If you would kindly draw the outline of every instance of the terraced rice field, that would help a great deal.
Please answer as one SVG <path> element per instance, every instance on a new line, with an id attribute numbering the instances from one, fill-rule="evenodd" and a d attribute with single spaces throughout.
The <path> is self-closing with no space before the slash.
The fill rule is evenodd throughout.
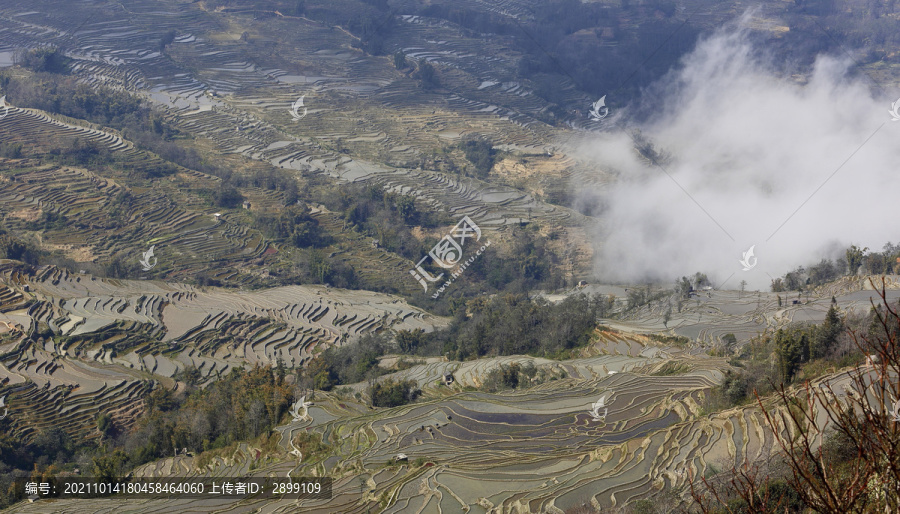
<path id="1" fill-rule="evenodd" d="M 202 11 L 197 4 L 124 2 L 120 9 L 84 8 L 85 24 L 75 35 L 60 29 L 70 21 L 21 11 L 13 7 L 0 9 L 0 18 L 10 20 L 9 29 L 0 35 L 0 47 L 28 47 L 55 43 L 68 49 L 75 75 L 85 82 L 111 85 L 139 93 L 164 111 L 166 119 L 193 136 L 208 139 L 216 149 L 285 169 L 323 173 L 343 180 L 372 182 L 412 194 L 459 215 L 467 214 L 486 226 L 496 228 L 527 219 L 568 227 L 592 222 L 571 210 L 543 203 L 530 192 L 424 169 L 414 162 L 470 133 L 484 134 L 500 146 L 544 154 L 549 149 L 544 142 L 558 139 L 552 128 L 532 118 L 543 106 L 530 92 L 504 76 L 511 74 L 509 59 L 501 60 L 478 48 L 485 43 L 481 38 L 460 38 L 456 30 L 417 17 L 399 16 L 398 45 L 401 40 L 411 58 L 435 62 L 444 69 L 449 84 L 459 80 L 458 90 L 476 91 L 471 97 L 456 93 L 424 91 L 381 58 L 363 56 L 350 48 L 351 36 L 298 17 L 282 16 L 261 20 Z M 179 36 L 165 53 L 147 50 L 149 41 L 157 41 L 173 28 Z M 310 113 L 299 122 L 292 121 L 288 106 L 303 94 Z M 276 55 L 267 50 L 264 34 L 277 36 L 286 50 Z M 250 36 L 244 40 L 222 26 L 238 23 Z M 23 122 L 21 114 L 4 120 L 7 125 Z M 571 179 L 571 172 L 561 174 L 560 185 Z M 115 140 L 116 150 L 127 150 L 126 144 Z M 565 169 L 588 169 L 569 162 Z M 461 87 L 471 81 L 484 87 Z M 435 41 L 435 33 L 447 32 Z"/>
<path id="2" fill-rule="evenodd" d="M 559 151 L 579 132 L 561 131 L 538 120 L 544 105 L 527 88 L 511 79 L 513 59 L 496 57 L 506 48 L 498 41 L 494 52 L 483 51 L 484 41 L 439 21 L 396 14 L 397 34 L 387 43 L 407 52 L 410 59 L 439 65 L 447 86 L 435 91 L 423 89 L 406 71 L 394 69 L 387 58 L 364 55 L 351 47 L 355 37 L 298 16 L 205 11 L 203 4 L 162 0 L 154 3 L 129 1 L 113 6 L 79 5 L 79 30 L 71 30 L 71 17 L 59 16 L 50 3 L 0 6 L 6 29 L 0 35 L 0 49 L 58 45 L 70 60 L 72 75 L 80 82 L 124 89 L 144 97 L 165 120 L 194 138 L 194 146 L 238 166 L 259 169 L 280 168 L 296 174 L 322 174 L 340 182 L 363 181 L 412 195 L 456 218 L 466 214 L 487 230 L 504 232 L 508 226 L 529 220 L 554 229 L 563 238 L 550 248 L 560 256 L 570 277 L 585 275 L 591 269 L 591 247 L 584 242 L 597 220 L 548 201 L 567 197 L 569 181 L 606 182 L 609 176 L 589 162 Z M 83 170 L 48 168 L 20 173 L 27 163 L 5 162 L 16 178 L 3 191 L 4 214 L 24 220 L 49 212 L 64 215 L 77 227 L 72 233 L 50 233 L 64 241 L 55 247 L 77 262 L 107 262 L 115 256 L 132 261 L 152 244 L 167 250 L 158 254 L 160 265 L 148 276 L 183 281 L 216 264 L 212 279 L 230 285 L 253 287 L 273 285 L 265 266 L 291 260 L 290 252 L 224 216 L 219 224 L 197 191 L 217 189 L 220 179 L 183 168 L 169 183 L 144 189 Z M 125 168 L 138 171 L 165 164 L 157 156 L 140 150 L 114 130 L 14 106 L 0 124 L 2 141 L 40 148 L 49 140 L 64 145 L 87 140 L 108 150 Z M 445 170 L 447 158 L 439 155 L 469 134 L 487 136 L 497 148 L 523 154 L 543 171 L 526 180 L 499 175 L 488 182 Z M 328 253 L 356 268 L 367 287 L 413 294 L 418 290 L 407 274 L 413 263 L 385 251 L 373 251 L 363 237 L 328 249 Z M 244 188 L 256 211 L 279 205 L 285 200 L 276 192 Z M 527 16 L 537 5 L 512 2 L 483 6 L 503 16 Z M 118 219 L 110 219 L 113 199 L 124 190 L 134 196 L 137 207 Z M 309 112 L 299 123 L 290 116 L 289 107 L 303 95 Z M 172 29 L 176 39 L 161 53 L 157 43 Z M 571 84 L 564 85 L 564 95 L 579 96 Z M 325 214 L 317 217 L 327 225 L 331 222 Z M 251 263 L 259 272 L 244 272 Z"/>
<path id="3" fill-rule="evenodd" d="M 365 512 L 374 509 L 387 512 L 558 512 L 587 503 L 605 512 L 662 489 L 682 491 L 710 469 L 728 467 L 750 459 L 767 457 L 775 442 L 757 408 L 750 406 L 706 416 L 697 415 L 704 390 L 717 381 L 716 372 L 702 371 L 661 378 L 625 371 L 595 379 L 566 378 L 510 393 L 490 394 L 466 391 L 457 383 L 436 399 L 376 412 L 348 398 L 319 392 L 307 418 L 277 429 L 283 434 L 279 452 L 271 453 L 243 444 L 198 466 L 197 457 L 177 457 L 144 466 L 136 473 L 143 476 L 335 476 L 332 500 L 292 500 L 228 502 L 218 499 L 128 502 L 128 508 L 139 513 L 171 508 L 203 510 L 262 509 L 268 512 Z M 289 454 L 293 437 L 310 432 L 318 433 L 329 446 L 326 454 L 299 458 Z M 61 512 L 64 507 L 76 512 L 95 512 L 124 507 L 123 500 L 108 499 L 88 505 L 65 502 L 44 503 L 40 512 Z M 568 367 L 632 367 L 647 363 L 647 359 L 611 358 L 566 361 Z M 593 420 L 587 410 L 598 394 L 608 396 L 609 413 L 603 421 Z M 834 391 L 849 383 L 848 374 L 827 379 Z M 13 512 L 38 512 L 35 506 L 21 505 Z M 406 370 L 409 376 L 421 375 L 421 370 Z M 394 460 L 402 452 L 405 460 Z"/>
<path id="4" fill-rule="evenodd" d="M 587 501 L 603 509 L 619 505 L 662 487 L 681 486 L 711 463 L 768 450 L 771 441 L 757 438 L 758 416 L 741 410 L 709 418 L 695 417 L 704 390 L 718 381 L 717 372 L 701 371 L 670 377 L 656 377 L 624 371 L 647 363 L 652 359 L 611 356 L 564 362 L 560 366 L 583 376 L 589 368 L 595 378 L 564 378 L 512 393 L 490 394 L 464 391 L 462 385 L 499 361 L 482 361 L 456 373 L 462 380 L 436 399 L 374 413 L 351 399 L 318 393 L 309 418 L 278 428 L 283 435 L 279 454 L 261 455 L 257 450 L 244 446 L 197 469 L 192 458 L 179 457 L 143 467 L 141 474 L 166 477 L 174 472 L 208 475 L 330 475 L 336 477 L 332 501 L 276 501 L 265 504 L 267 512 L 288 512 L 299 507 L 305 512 L 366 512 L 379 504 L 387 512 L 480 512 L 517 510 L 521 512 L 557 512 Z M 293 436 L 309 432 L 319 433 L 330 446 L 328 454 L 299 461 L 288 454 Z M 592 421 L 588 406 L 601 394 L 609 395 L 609 413 L 604 421 Z M 403 376 L 431 378 L 433 365 L 401 371 Z M 228 504 L 196 500 L 178 506 L 234 508 Z M 137 511 L 160 509 L 161 502 L 147 502 Z M 116 508 L 118 500 L 105 500 L 94 508 Z M 400 452 L 410 460 L 383 466 Z M 262 504 L 250 502 L 246 508 L 260 508 Z"/>
<path id="5" fill-rule="evenodd" d="M 683 336 L 696 342 L 691 348 L 693 352 L 702 352 L 721 341 L 722 336 L 732 332 L 742 343 L 765 331 L 771 331 L 795 321 L 809 321 L 819 323 L 823 321 L 834 297 L 837 306 L 843 310 L 851 310 L 861 313 L 867 312 L 871 307 L 870 301 L 880 302 L 878 295 L 869 282 L 870 278 L 874 280 L 877 287 L 881 287 L 880 277 L 844 277 L 829 285 L 798 297 L 796 293 L 744 292 L 724 290 L 701 291 L 690 300 L 685 302 L 681 312 L 673 312 L 668 324 L 664 324 L 664 313 L 669 306 L 664 302 L 655 302 L 648 306 L 636 310 L 626 317 L 608 322 L 612 327 L 638 333 L 667 333 Z M 900 276 L 885 276 L 888 300 L 894 302 L 900 297 Z M 592 285 L 584 290 L 589 293 L 595 291 Z M 782 306 L 778 305 L 778 295 L 782 297 Z"/>
<path id="6" fill-rule="evenodd" d="M 128 509 L 142 513 L 172 508 L 205 510 L 262 509 L 268 512 L 369 512 L 560 512 L 587 503 L 605 512 L 661 491 L 685 492 L 689 483 L 710 472 L 771 455 L 774 439 L 757 407 L 751 405 L 704 416 L 701 410 L 708 389 L 721 381 L 725 360 L 706 356 L 697 346 L 665 345 L 633 331 L 602 330 L 585 357 L 559 361 L 520 356 L 481 359 L 459 363 L 434 358 L 388 376 L 403 380 L 415 380 L 425 392 L 424 399 L 402 407 L 375 410 L 356 394 L 365 391 L 366 383 L 309 397 L 308 416 L 276 428 L 280 440 L 274 452 L 243 443 L 210 456 L 179 456 L 144 465 L 136 474 L 148 476 L 333 476 L 332 500 L 247 500 L 201 499 L 128 501 Z M 321 301 L 304 302 L 310 292 L 292 288 L 241 295 L 156 282 L 109 281 L 67 276 L 48 268 L 32 274 L 8 267 L 4 272 L 8 289 L 0 312 L 11 323 L 44 322 L 69 335 L 67 341 L 44 341 L 9 363 L 10 376 L 26 377 L 35 384 L 12 395 L 34 401 L 42 379 L 51 383 L 44 404 L 69 406 L 64 398 L 66 378 L 83 384 L 86 379 L 76 373 L 101 373 L 90 365 L 108 361 L 120 376 L 140 370 L 161 374 L 192 361 L 203 370 L 226 369 L 232 354 L 243 352 L 237 361 L 263 360 L 280 354 L 304 357 L 300 327 L 314 327 L 338 341 L 341 330 L 357 327 L 356 333 L 371 329 L 377 317 L 353 318 L 340 309 L 383 308 L 392 327 L 424 327 L 441 322 L 379 295 L 339 291 L 319 291 Z M 91 346 L 77 336 L 83 320 L 94 320 L 94 334 L 115 322 L 140 324 L 147 333 L 155 331 L 164 344 L 136 346 L 124 357 L 112 354 L 114 339 Z M 711 295 L 727 320 L 760 315 L 775 327 L 800 311 L 801 307 L 780 310 L 743 294 L 717 291 Z M 492 393 L 478 391 L 492 369 L 514 363 L 536 367 L 536 383 L 511 391 Z M 873 292 L 863 279 L 853 278 L 833 285 L 801 308 L 814 309 L 833 292 L 842 308 L 859 308 Z M 122 499 L 104 499 L 90 505 L 68 501 L 45 503 L 39 511 L 94 512 L 125 507 Z M 142 385 L 134 380 L 111 383 L 111 376 L 95 395 L 102 399 L 135 395 Z M 314 455 L 297 454 L 294 440 L 315 433 L 328 447 Z M 651 315 L 646 311 L 620 323 L 649 329 Z M 849 381 L 849 374 L 843 373 L 825 379 L 838 394 Z M 90 408 L 73 393 L 72 424 Z M 591 412 L 591 405 L 602 395 L 609 410 L 598 420 Z M 127 418 L 135 408 L 124 399 L 115 405 L 117 415 Z M 229 343 L 196 335 L 217 330 Z M 677 323 L 676 333 L 687 324 L 693 313 L 687 311 Z M 683 367 L 676 373 L 657 373 L 673 362 Z M 185 348 L 169 353 L 159 348 L 167 343 Z M 35 507 L 22 504 L 14 512 L 36 512 Z M 449 386 L 441 381 L 448 373 L 455 378 Z M 29 310 L 13 309 L 32 299 Z M 40 302 L 44 296 L 60 298 L 55 302 Z M 36 422 L 51 414 L 33 413 Z M 740 323 L 723 322 L 729 331 Z"/>
<path id="7" fill-rule="evenodd" d="M 0 214 L 10 228 L 19 231 L 44 229 L 43 239 L 54 242 L 47 249 L 59 250 L 76 262 L 108 262 L 117 257 L 136 264 L 144 251 L 154 244 L 158 265 L 148 275 L 175 280 L 195 277 L 198 273 L 210 271 L 211 278 L 230 285 L 245 286 L 271 285 L 272 281 L 265 265 L 290 260 L 296 250 L 279 246 L 264 238 L 259 231 L 248 228 L 242 214 L 226 212 L 220 215 L 197 195 L 195 191 L 216 189 L 221 179 L 183 168 L 166 183 L 152 187 L 123 185 L 127 178 L 113 179 L 83 168 L 42 164 L 26 159 L 2 159 L 0 163 Z M 352 264 L 368 286 L 414 291 L 415 283 L 407 278 L 412 262 L 379 248 L 372 249 L 366 237 L 342 228 L 342 220 L 320 210 L 313 211 L 324 229 L 340 236 L 341 243 L 330 253 Z M 11 141 L 36 146 L 47 140 L 70 142 L 82 138 L 107 144 L 112 152 L 119 143 L 128 149 L 121 158 L 126 168 L 135 170 L 164 163 L 157 157 L 136 149 L 110 131 L 59 123 L 47 114 L 31 119 L 30 131 L 19 131 L 24 110 L 13 109 L 8 117 L 0 121 L 0 135 Z M 283 205 L 282 193 L 248 187 L 244 193 L 251 197 L 256 208 L 266 210 L 266 203 Z M 66 221 L 59 226 L 43 227 L 38 222 L 49 214 Z M 247 265 L 262 269 L 247 273 Z"/>
<path id="8" fill-rule="evenodd" d="M 34 222 L 50 213 L 66 221 L 63 227 L 50 228 L 46 236 L 77 261 L 108 260 L 120 254 L 130 260 L 140 257 L 135 248 L 146 248 L 153 244 L 168 248 L 169 254 L 161 253 L 159 272 L 172 276 L 191 276 L 212 262 L 221 262 L 225 269 L 263 256 L 271 246 L 259 233 L 239 224 L 229 223 L 227 215 L 217 221 L 210 208 L 194 198 L 154 188 L 127 187 L 116 181 L 85 169 L 40 164 L 20 159 L 8 159 L 0 163 L 0 169 L 6 172 L 1 176 L 0 209 L 10 227 L 17 230 L 31 230 Z M 39 147 L 44 141 L 56 141 L 68 146 L 77 140 L 94 142 L 121 156 L 122 167 L 133 170 L 164 164 L 157 156 L 139 150 L 111 131 L 61 122 L 40 112 L 13 108 L 7 117 L 0 121 L 0 131 L 5 141 Z M 171 180 L 173 190 L 198 180 L 213 185 L 220 179 L 182 168 L 182 174 Z M 127 204 L 120 203 L 123 193 L 128 195 Z"/>
<path id="9" fill-rule="evenodd" d="M 203 377 L 212 378 L 237 366 L 260 364 L 273 366 L 279 360 L 292 367 L 302 367 L 318 350 L 357 339 L 359 335 L 391 329 L 432 329 L 446 322 L 411 306 L 396 297 L 362 291 L 337 290 L 325 287 L 295 286 L 249 292 L 202 289 L 175 283 L 98 279 L 88 274 L 72 274 L 55 267 L 33 268 L 11 261 L 0 261 L 0 316 L 5 336 L 0 342 L 0 386 L 11 388 L 7 401 L 16 417 L 15 430 L 27 435 L 53 422 L 84 435 L 94 430 L 97 411 L 109 412 L 128 427 L 131 417 L 142 410 L 142 397 L 157 379 L 167 381 L 189 366 L 198 369 Z M 26 409 L 25 405 L 41 405 L 39 409 Z"/>
<path id="10" fill-rule="evenodd" d="M 649 471 L 671 467 L 674 455 L 666 454 L 652 464 L 643 445 L 630 443 L 655 433 L 658 440 L 668 436 L 665 427 L 679 423 L 697 409 L 698 394 L 716 381 L 715 373 L 699 372 L 676 377 L 648 377 L 623 371 L 647 363 L 647 359 L 612 356 L 560 363 L 565 372 L 585 376 L 588 369 L 596 378 L 564 378 L 522 391 L 495 395 L 462 391 L 464 382 L 478 381 L 486 369 L 500 362 L 482 361 L 455 372 L 461 379 L 443 398 L 375 413 L 354 401 L 320 393 L 310 411 L 310 419 L 278 428 L 283 435 L 280 454 L 260 456 L 259 451 L 244 446 L 197 469 L 191 457 L 169 459 L 143 468 L 139 474 L 159 476 L 184 473 L 217 476 L 284 474 L 328 474 L 336 476 L 333 501 L 302 502 L 304 512 L 363 512 L 385 494 L 388 498 L 388 511 L 456 512 L 462 510 L 480 512 L 517 505 L 531 512 L 543 512 L 594 496 L 600 505 L 620 503 L 652 486 Z M 321 434 L 331 447 L 325 459 L 299 462 L 289 455 L 291 437 L 310 430 Z M 612 392 L 610 413 L 604 422 L 591 421 L 587 406 L 603 392 Z M 427 462 L 419 467 L 404 464 L 381 467 L 401 451 L 412 461 L 421 457 Z M 400 374 L 429 381 L 435 370 L 430 366 L 410 368 Z M 267 503 L 266 510 L 283 513 L 298 508 L 295 501 Z M 178 505 L 212 507 L 218 503 L 199 500 Z M 105 500 L 92 508 L 115 508 L 116 500 Z M 159 508 L 161 504 L 149 500 L 139 511 Z"/>

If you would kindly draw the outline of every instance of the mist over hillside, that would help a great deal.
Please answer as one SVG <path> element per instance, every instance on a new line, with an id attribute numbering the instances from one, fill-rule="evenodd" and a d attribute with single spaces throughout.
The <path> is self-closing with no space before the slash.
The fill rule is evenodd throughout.
<path id="1" fill-rule="evenodd" d="M 851 243 L 876 249 L 898 236 L 891 222 L 896 216 L 894 192 L 900 187 L 898 129 L 888 112 L 896 89 L 884 88 L 857 70 L 849 55 L 818 55 L 809 80 L 780 73 L 784 68 L 763 45 L 752 43 L 746 17 L 701 40 L 683 62 L 643 96 L 643 106 L 657 113 L 639 126 L 623 122 L 612 131 L 599 133 L 579 150 L 617 178 L 610 187 L 587 189 L 585 196 L 595 196 L 596 214 L 607 221 L 596 256 L 596 273 L 605 280 L 625 282 L 664 281 L 699 270 L 708 274 L 715 285 L 733 289 L 742 278 L 753 288 L 765 289 L 772 279 L 799 265 L 839 256 Z M 759 264 L 745 273 L 739 260 L 752 245 Z M 652 144 L 652 155 L 635 153 L 636 137 Z"/>

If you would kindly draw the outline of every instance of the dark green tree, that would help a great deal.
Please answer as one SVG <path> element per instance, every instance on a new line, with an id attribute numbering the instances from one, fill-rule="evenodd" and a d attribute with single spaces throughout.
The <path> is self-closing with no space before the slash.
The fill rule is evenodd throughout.
<path id="1" fill-rule="evenodd" d="M 128 456 L 124 451 L 117 449 L 110 453 L 105 453 L 93 458 L 93 474 L 98 482 L 114 482 L 123 477 L 128 461 Z"/>
<path id="2" fill-rule="evenodd" d="M 801 363 L 807 361 L 809 357 L 810 347 L 810 340 L 806 333 L 802 333 L 798 336 L 790 332 L 780 328 L 776 333 L 775 342 L 777 359 L 782 381 L 786 384 L 790 383 L 798 370 Z"/>
<path id="3" fill-rule="evenodd" d="M 214 196 L 214 201 L 216 206 L 226 208 L 235 208 L 241 205 L 244 199 L 244 198 L 238 190 L 232 186 L 226 185 L 223 183 Z"/>
<path id="4" fill-rule="evenodd" d="M 380 407 L 393 407 L 407 404 L 415 400 L 421 393 L 415 380 L 399 381 L 390 379 L 374 383 L 370 388 L 370 394 L 373 406 Z"/>
<path id="5" fill-rule="evenodd" d="M 393 59 L 394 65 L 396 69 L 401 70 L 407 68 L 409 65 L 405 55 L 402 50 L 399 50 L 394 54 Z"/>
<path id="6" fill-rule="evenodd" d="M 396 341 L 401 352 L 405 354 L 411 354 L 415 352 L 417 348 L 425 342 L 425 333 L 423 329 L 419 328 L 420 329 L 408 330 L 399 330 L 396 336 Z"/>
<path id="7" fill-rule="evenodd" d="M 440 86 L 440 82 L 434 67 L 426 61 L 422 61 L 418 66 L 417 70 L 413 77 L 420 81 L 420 85 L 425 89 L 432 89 Z"/>
<path id="8" fill-rule="evenodd" d="M 865 254 L 868 250 L 868 247 L 862 248 L 858 247 L 855 245 L 851 245 L 845 252 L 850 276 L 856 275 L 864 260 Z"/>
<path id="9" fill-rule="evenodd" d="M 161 53 L 164 52 L 167 46 L 174 42 L 176 35 L 176 31 L 173 29 L 165 33 L 162 37 L 159 44 L 159 49 Z"/>
<path id="10" fill-rule="evenodd" d="M 845 329 L 843 322 L 835 305 L 832 304 L 827 313 L 823 324 L 815 330 L 814 343 L 811 353 L 811 358 L 818 358 L 826 356 L 835 347 L 838 337 Z"/>
<path id="11" fill-rule="evenodd" d="M 466 157 L 474 166 L 476 175 L 480 177 L 486 177 L 494 166 L 495 160 L 495 151 L 492 144 L 488 141 L 478 138 L 470 138 L 460 143 L 460 147 L 463 151 Z"/>

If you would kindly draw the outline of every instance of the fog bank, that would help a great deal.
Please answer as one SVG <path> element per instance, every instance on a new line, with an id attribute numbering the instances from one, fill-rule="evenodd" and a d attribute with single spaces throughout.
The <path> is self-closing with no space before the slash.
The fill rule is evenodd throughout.
<path id="1" fill-rule="evenodd" d="M 655 104 L 656 115 L 641 126 L 595 135 L 577 151 L 617 178 L 612 186 L 592 190 L 573 183 L 574 189 L 586 197 L 600 197 L 594 214 L 605 221 L 605 233 L 597 234 L 596 273 L 604 282 L 668 281 L 699 270 L 708 274 L 714 285 L 735 290 L 744 279 L 751 289 L 767 289 L 771 279 L 799 266 L 838 256 L 852 243 L 879 250 L 885 242 L 899 240 L 897 197 L 900 192 L 900 122 L 891 122 L 889 98 L 864 77 L 852 77 L 851 60 L 820 55 L 806 82 L 776 74 L 777 65 L 751 44 L 746 30 L 734 25 L 700 41 L 682 63 L 651 90 L 660 92 L 641 100 Z M 630 132 L 636 129 L 666 155 L 661 168 L 648 163 L 636 152 Z M 754 244 L 757 266 L 742 272 L 741 256 Z"/>

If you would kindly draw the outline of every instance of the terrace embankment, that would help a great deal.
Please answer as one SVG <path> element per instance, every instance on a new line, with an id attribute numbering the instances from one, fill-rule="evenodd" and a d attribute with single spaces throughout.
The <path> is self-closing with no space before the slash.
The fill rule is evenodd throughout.
<path id="1" fill-rule="evenodd" d="M 14 430 L 25 434 L 54 421 L 79 433 L 93 432 L 98 411 L 121 415 L 123 426 L 127 426 L 133 414 L 139 413 L 143 395 L 156 379 L 170 385 L 185 368 L 196 368 L 204 380 L 248 364 L 274 365 L 280 360 L 290 366 L 303 366 L 314 353 L 365 334 L 389 329 L 430 330 L 447 322 L 413 307 L 398 298 L 377 293 L 310 286 L 291 286 L 274 289 L 242 292 L 164 282 L 99 279 L 89 274 L 73 274 L 56 267 L 33 268 L 14 261 L 0 261 L 0 319 L 5 329 L 0 345 L 0 383 L 11 388 L 7 403 L 15 416 Z"/>

